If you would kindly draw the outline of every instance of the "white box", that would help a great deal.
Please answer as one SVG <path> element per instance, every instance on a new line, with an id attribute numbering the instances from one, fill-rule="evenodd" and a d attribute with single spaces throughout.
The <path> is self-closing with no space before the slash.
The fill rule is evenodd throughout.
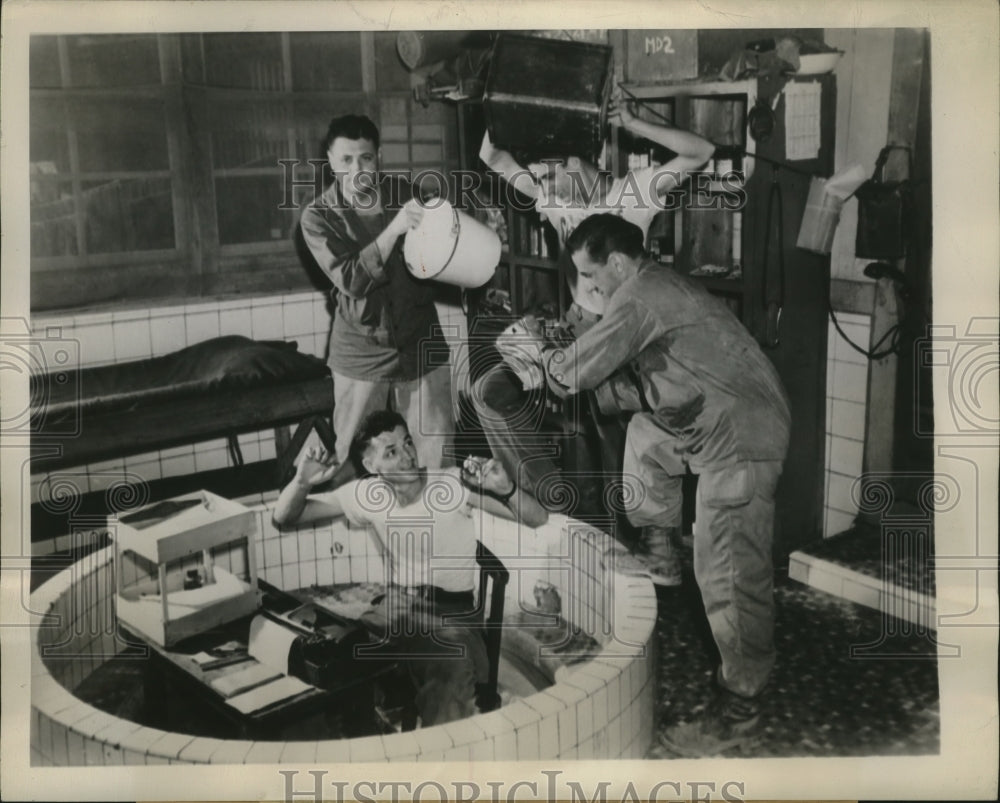
<path id="1" fill-rule="evenodd" d="M 181 640 L 252 613 L 260 606 L 254 539 L 257 526 L 257 514 L 242 505 L 205 491 L 201 491 L 150 505 L 119 517 L 114 534 L 116 599 L 117 617 L 124 625 L 158 645 L 168 647 Z M 241 578 L 214 564 L 213 551 L 224 547 L 244 551 L 247 578 Z M 185 587 L 185 576 L 197 582 L 197 587 Z"/>

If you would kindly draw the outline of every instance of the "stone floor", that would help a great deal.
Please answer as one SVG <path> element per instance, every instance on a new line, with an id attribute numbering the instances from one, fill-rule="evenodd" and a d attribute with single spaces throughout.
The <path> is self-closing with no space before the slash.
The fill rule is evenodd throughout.
<path id="1" fill-rule="evenodd" d="M 939 697 L 933 632 L 917 633 L 914 628 L 884 627 L 882 613 L 821 592 L 780 576 L 776 578 L 776 635 L 778 659 L 762 714 L 763 740 L 752 753 L 740 753 L 740 757 L 860 756 L 936 754 L 939 749 Z M 658 590 L 660 613 L 657 629 L 660 647 L 660 691 L 656 713 L 658 732 L 679 721 L 688 721 L 701 711 L 708 700 L 713 669 L 718 659 L 688 560 L 682 587 Z M 647 758 L 671 758 L 657 739 Z M 861 657 L 851 657 L 852 645 L 870 645 Z M 882 640 L 882 632 L 909 632 Z"/>
<path id="2" fill-rule="evenodd" d="M 878 527 L 858 523 L 850 529 L 834 536 L 813 542 L 802 548 L 801 553 L 841 566 L 891 585 L 933 596 L 935 590 L 934 541 L 932 531 L 909 527 L 910 537 L 903 539 L 881 532 Z"/>

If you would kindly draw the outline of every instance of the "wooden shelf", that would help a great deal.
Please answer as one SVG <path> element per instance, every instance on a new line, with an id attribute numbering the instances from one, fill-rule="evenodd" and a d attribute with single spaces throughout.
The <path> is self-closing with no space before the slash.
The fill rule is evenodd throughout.
<path id="1" fill-rule="evenodd" d="M 729 82 L 723 81 L 707 81 L 696 79 L 686 81 L 666 84 L 666 83 L 623 84 L 623 89 L 637 98 L 642 99 L 649 99 L 666 98 L 680 96 L 725 95 L 746 95 L 756 97 L 757 83 L 756 79 Z"/>
<path id="2" fill-rule="evenodd" d="M 522 256 L 516 255 L 512 257 L 508 257 L 508 261 L 514 262 L 519 266 L 524 266 L 555 271 L 558 271 L 558 261 L 553 259 L 544 257 L 526 255 Z"/>
<path id="3" fill-rule="evenodd" d="M 722 277 L 690 275 L 691 274 L 681 274 L 694 281 L 700 283 L 708 289 L 712 291 L 736 295 L 742 295 L 744 291 L 744 283 L 742 278 L 733 279 Z"/>

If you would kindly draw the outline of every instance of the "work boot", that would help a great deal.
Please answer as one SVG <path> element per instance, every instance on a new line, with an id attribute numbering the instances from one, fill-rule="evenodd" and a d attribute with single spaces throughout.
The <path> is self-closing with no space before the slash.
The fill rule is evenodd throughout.
<path id="1" fill-rule="evenodd" d="M 758 746 L 761 740 L 760 731 L 760 709 L 759 698 L 742 697 L 720 686 L 704 712 L 692 722 L 669 727 L 660 737 L 661 743 L 670 751 L 680 756 L 691 758 L 714 756 L 730 750 L 744 750 Z"/>

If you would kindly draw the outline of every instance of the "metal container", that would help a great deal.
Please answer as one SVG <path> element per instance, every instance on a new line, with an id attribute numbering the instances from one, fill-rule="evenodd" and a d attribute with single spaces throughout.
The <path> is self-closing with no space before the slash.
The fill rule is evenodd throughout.
<path id="1" fill-rule="evenodd" d="M 404 259 L 411 274 L 420 279 L 432 279 L 465 288 L 479 288 L 491 279 L 501 256 L 501 242 L 496 233 L 487 225 L 456 209 L 446 200 L 438 199 L 426 208 L 421 222 L 406 234 L 403 249 Z"/>
<path id="2" fill-rule="evenodd" d="M 612 48 L 608 46 L 525 36 L 504 33 L 499 35 L 492 54 L 483 100 L 487 125 L 491 139 L 496 146 L 536 159 L 574 155 L 596 161 L 603 142 L 612 74 Z"/>

